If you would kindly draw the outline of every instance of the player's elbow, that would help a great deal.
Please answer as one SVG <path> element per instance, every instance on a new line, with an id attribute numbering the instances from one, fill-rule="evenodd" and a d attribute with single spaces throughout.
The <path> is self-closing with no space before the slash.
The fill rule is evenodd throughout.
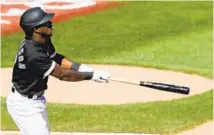
<path id="1" fill-rule="evenodd" d="M 65 74 L 63 69 L 57 64 L 56 65 L 52 73 L 50 74 L 53 76 L 59 79 L 60 80 L 64 80 L 65 78 Z"/>
<path id="2" fill-rule="evenodd" d="M 66 78 L 66 76 L 62 70 L 61 70 L 54 76 L 57 78 L 62 81 L 66 81 L 67 76 Z"/>

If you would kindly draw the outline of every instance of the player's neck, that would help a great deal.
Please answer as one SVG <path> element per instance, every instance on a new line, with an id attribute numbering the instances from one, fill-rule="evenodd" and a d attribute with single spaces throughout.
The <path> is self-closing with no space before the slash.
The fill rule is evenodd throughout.
<path id="1" fill-rule="evenodd" d="M 45 39 L 39 35 L 37 34 L 33 34 L 32 39 L 33 40 L 39 43 L 44 44 L 45 43 Z"/>

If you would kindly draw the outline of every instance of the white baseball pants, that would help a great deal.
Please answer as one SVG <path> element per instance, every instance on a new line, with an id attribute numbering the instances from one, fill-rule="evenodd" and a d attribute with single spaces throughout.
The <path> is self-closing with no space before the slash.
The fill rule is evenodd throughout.
<path id="1" fill-rule="evenodd" d="M 37 99 L 28 99 L 27 97 L 23 96 L 16 91 L 13 94 L 12 92 L 8 95 L 6 103 L 8 111 L 10 115 L 20 130 L 21 134 L 24 135 L 50 135 L 50 132 L 48 120 L 48 116 L 45 104 L 46 104 L 46 100 L 44 96 L 41 97 Z"/>

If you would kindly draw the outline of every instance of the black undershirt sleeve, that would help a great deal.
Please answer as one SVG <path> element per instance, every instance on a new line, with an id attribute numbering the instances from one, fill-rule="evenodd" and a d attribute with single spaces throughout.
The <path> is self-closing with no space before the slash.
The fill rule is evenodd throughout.
<path id="1" fill-rule="evenodd" d="M 51 58 L 53 60 L 58 64 L 61 65 L 62 64 L 62 60 L 66 57 L 58 53 L 56 53 L 55 57 Z"/>

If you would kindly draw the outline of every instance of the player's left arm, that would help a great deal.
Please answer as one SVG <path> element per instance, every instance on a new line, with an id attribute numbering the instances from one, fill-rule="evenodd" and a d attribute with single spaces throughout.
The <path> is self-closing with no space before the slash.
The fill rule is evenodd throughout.
<path id="1" fill-rule="evenodd" d="M 66 69 L 70 69 L 82 72 L 93 72 L 93 69 L 86 65 L 81 63 L 75 62 L 71 60 L 68 58 L 67 58 L 61 54 L 57 53 L 56 53 L 55 57 L 52 58 L 52 60 L 53 60 L 58 64 L 62 67 L 60 68 Z"/>
<path id="2" fill-rule="evenodd" d="M 53 43 L 52 45 L 51 39 L 47 42 L 49 42 L 48 48 L 48 52 L 50 56 L 50 58 L 54 61 L 59 65 L 61 66 L 59 67 L 65 70 L 71 70 L 71 72 L 74 72 L 75 69 L 76 71 L 82 73 L 86 72 L 91 73 L 89 72 L 93 73 L 92 81 L 93 80 L 97 82 L 106 82 L 110 76 L 108 72 L 106 72 L 94 71 L 93 68 L 89 67 L 88 65 L 76 62 L 73 61 L 68 58 L 67 58 L 61 54 L 57 53 L 55 49 Z M 56 74 L 55 75 L 56 77 Z"/>

